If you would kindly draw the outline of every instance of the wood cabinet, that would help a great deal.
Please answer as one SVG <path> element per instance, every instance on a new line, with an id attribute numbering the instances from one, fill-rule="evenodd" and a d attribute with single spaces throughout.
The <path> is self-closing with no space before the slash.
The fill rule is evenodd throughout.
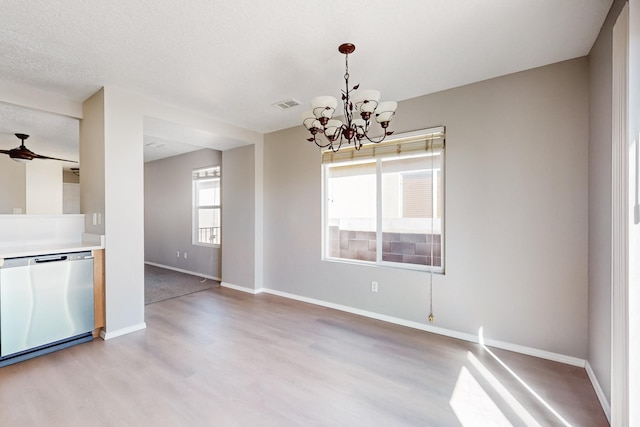
<path id="1" fill-rule="evenodd" d="M 93 337 L 95 338 L 99 335 L 101 330 L 105 325 L 105 271 L 104 264 L 105 258 L 104 249 L 99 249 L 97 250 L 93 250 L 94 264 L 94 326 Z"/>

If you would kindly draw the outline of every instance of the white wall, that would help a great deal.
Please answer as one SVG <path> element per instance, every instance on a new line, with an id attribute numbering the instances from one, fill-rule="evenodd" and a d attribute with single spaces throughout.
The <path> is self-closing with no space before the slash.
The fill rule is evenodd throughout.
<path id="1" fill-rule="evenodd" d="M 21 209 L 22 214 L 26 212 L 26 165 L 15 161 L 4 155 L 0 155 L 0 214 L 12 214 L 14 208 Z"/>
<path id="2" fill-rule="evenodd" d="M 1 101 L 6 103 L 65 116 L 76 118 L 82 118 L 83 109 L 82 102 L 68 98 L 59 94 L 46 91 L 29 86 L 25 86 L 11 82 L 0 80 L 0 95 Z"/>
<path id="3" fill-rule="evenodd" d="M 105 179 L 104 200 L 104 223 L 106 240 L 105 263 L 106 334 L 144 327 L 144 219 L 143 212 L 144 204 L 143 181 L 143 110 L 140 99 L 133 95 L 110 88 L 104 88 L 104 175 Z M 87 172 L 83 167 L 82 176 Z"/>
<path id="4" fill-rule="evenodd" d="M 192 207 L 192 170 L 221 164 L 222 153 L 217 150 L 203 149 L 189 153 L 145 163 L 144 170 L 144 185 L 145 261 L 180 269 L 217 278 L 221 277 L 221 249 L 192 244 L 192 226 L 193 222 Z M 181 257 L 176 257 L 176 251 L 180 251 Z M 188 256 L 184 258 L 185 250 Z"/>
<path id="5" fill-rule="evenodd" d="M 589 55 L 589 218 L 589 270 L 588 327 L 589 335 L 588 360 L 609 403 L 611 398 L 611 233 L 612 222 L 611 211 L 612 189 L 612 148 L 612 28 L 625 1 L 617 0 L 613 6 Z"/>
<path id="6" fill-rule="evenodd" d="M 63 214 L 63 209 L 62 165 L 58 161 L 32 160 L 26 164 L 26 214 Z"/>
<path id="7" fill-rule="evenodd" d="M 640 408 L 637 403 L 640 399 L 640 309 L 640 251 L 640 215 L 634 218 L 634 207 L 640 211 L 640 191 L 638 187 L 640 180 L 640 47 L 640 0 L 631 0 L 629 4 L 629 49 L 628 92 L 629 114 L 628 118 L 629 134 L 629 164 L 630 168 L 628 177 L 629 189 L 629 260 L 629 287 L 628 291 L 629 335 L 628 343 L 629 377 L 629 400 L 630 405 L 629 426 L 640 425 Z"/>
<path id="8" fill-rule="evenodd" d="M 436 326 L 473 335 L 482 327 L 486 338 L 580 358 L 587 357 L 587 242 L 588 64 L 585 57 L 401 102 L 392 128 L 397 133 L 440 125 L 446 125 L 446 274 L 434 279 L 434 303 Z M 429 313 L 427 274 L 413 271 L 321 261 L 321 232 L 320 151 L 306 140 L 306 131 L 300 126 L 265 136 L 265 242 L 264 285 L 268 288 L 425 324 Z M 370 281 L 379 281 L 379 293 L 370 293 Z"/>
<path id="9" fill-rule="evenodd" d="M 64 202 L 63 179 L 63 165 L 58 161 L 35 160 L 25 163 L 16 162 L 3 155 L 0 159 L 0 183 L 2 183 L 0 190 L 0 214 L 13 214 L 13 208 L 19 208 L 23 214 L 59 214 L 63 213 Z M 77 211 L 64 213 L 80 213 Z"/>
<path id="10" fill-rule="evenodd" d="M 80 187 L 79 183 L 73 183 L 63 182 L 63 214 L 80 214 Z"/>

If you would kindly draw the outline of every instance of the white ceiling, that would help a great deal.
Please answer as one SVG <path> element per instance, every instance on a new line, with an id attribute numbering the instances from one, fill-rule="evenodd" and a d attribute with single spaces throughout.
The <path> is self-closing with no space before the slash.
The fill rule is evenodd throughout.
<path id="1" fill-rule="evenodd" d="M 352 84 L 381 90 L 383 99 L 402 100 L 588 54 L 613 0 L 324 0 L 317 2 L 294 0 L 274 0 L 267 2 L 251 0 L 96 0 L 92 1 L 2 0 L 0 24 L 0 80 L 22 84 L 82 101 L 104 86 L 111 86 L 199 111 L 227 123 L 264 133 L 299 125 L 301 113 L 312 97 L 323 94 L 339 96 L 344 83 L 344 57 L 336 49 L 343 42 L 353 42 L 357 48 L 349 59 Z M 0 131 L 30 132 L 23 127 L 41 119 L 35 117 L 25 124 L 10 121 L 13 113 L 6 108 L 0 109 Z M 284 111 L 271 105 L 291 97 L 304 104 Z M 145 144 L 156 138 L 174 141 L 174 136 L 146 135 Z M 54 137 L 43 128 L 37 140 Z M 34 129 L 32 149 L 38 153 Z M 182 136 L 176 142 L 192 144 Z M 0 148 L 7 148 L 3 137 Z"/>

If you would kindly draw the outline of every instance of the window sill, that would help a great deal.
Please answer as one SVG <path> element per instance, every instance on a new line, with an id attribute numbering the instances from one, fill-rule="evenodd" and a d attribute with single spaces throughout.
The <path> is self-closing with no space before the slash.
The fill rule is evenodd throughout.
<path id="1" fill-rule="evenodd" d="M 221 244 L 213 244 L 199 243 L 193 242 L 192 245 L 195 246 L 205 247 L 212 248 L 220 248 L 221 246 Z"/>
<path id="2" fill-rule="evenodd" d="M 379 262 L 368 261 L 354 260 L 339 258 L 324 257 L 320 260 L 327 262 L 352 265 L 356 266 L 389 268 L 407 270 L 428 272 L 430 271 L 429 266 L 427 266 L 416 264 L 404 264 L 388 262 L 383 261 L 378 263 Z M 432 274 L 445 275 L 444 269 L 434 269 Z"/>

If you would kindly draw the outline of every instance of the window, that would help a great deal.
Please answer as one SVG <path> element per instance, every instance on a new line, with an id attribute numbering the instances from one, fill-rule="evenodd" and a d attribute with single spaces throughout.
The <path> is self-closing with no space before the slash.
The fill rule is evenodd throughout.
<path id="1" fill-rule="evenodd" d="M 221 193 L 220 182 L 220 166 L 215 166 L 202 169 L 194 170 L 192 175 L 193 183 L 193 243 L 198 245 L 217 246 L 221 244 L 221 218 L 220 197 Z"/>
<path id="2" fill-rule="evenodd" d="M 436 272 L 444 272 L 443 208 L 444 194 L 444 127 L 403 135 L 387 143 L 365 145 L 359 152 L 351 149 L 323 153 L 324 199 L 324 259 L 349 261 L 418 269 L 431 269 Z"/>

